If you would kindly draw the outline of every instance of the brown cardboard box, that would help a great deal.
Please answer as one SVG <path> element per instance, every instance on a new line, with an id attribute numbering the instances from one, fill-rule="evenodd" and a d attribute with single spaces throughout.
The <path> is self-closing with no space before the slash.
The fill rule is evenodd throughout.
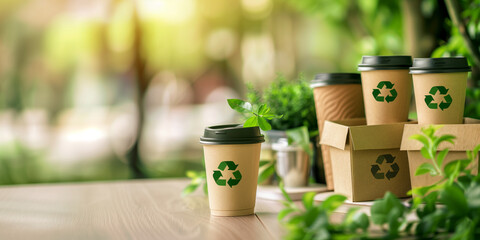
<path id="1" fill-rule="evenodd" d="M 439 147 L 439 151 L 449 147 L 450 150 L 443 163 L 445 165 L 453 160 L 462 159 L 466 159 L 466 150 L 473 150 L 476 145 L 480 144 L 480 120 L 465 118 L 464 120 L 464 124 L 446 124 L 436 132 L 437 136 L 448 134 L 455 135 L 454 144 L 448 143 L 442 143 Z M 428 174 L 417 176 L 414 174 L 418 166 L 426 162 L 430 163 L 432 161 L 423 157 L 420 151 L 423 146 L 419 141 L 410 139 L 410 136 L 417 134 L 421 134 L 422 127 L 426 127 L 430 124 L 409 124 L 405 126 L 402 139 L 401 150 L 406 150 L 408 154 L 410 173 L 412 188 L 431 185 L 441 180 L 442 176 L 437 176 L 433 177 Z M 478 156 L 477 158 L 477 167 L 478 165 Z"/>
<path id="2" fill-rule="evenodd" d="M 400 147 L 403 130 L 405 123 L 398 123 L 382 125 L 366 125 L 365 119 L 349 119 L 351 120 L 331 121 L 326 121 L 322 135 L 321 144 L 329 147 L 332 160 L 332 166 L 335 192 L 346 195 L 350 201 L 363 201 L 372 200 L 383 197 L 385 192 L 389 191 L 400 197 L 407 197 L 406 193 L 411 189 L 408 165 L 407 153 L 400 151 Z"/>

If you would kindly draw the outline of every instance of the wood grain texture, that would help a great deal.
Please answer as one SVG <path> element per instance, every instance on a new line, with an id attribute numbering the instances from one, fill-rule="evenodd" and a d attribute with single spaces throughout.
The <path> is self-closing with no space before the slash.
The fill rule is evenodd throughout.
<path id="1" fill-rule="evenodd" d="M 185 197 L 181 197 L 181 191 L 188 181 L 184 179 L 158 180 L 115 182 L 67 184 L 35 185 L 7 187 L 0 188 L 0 239 L 276 239 L 280 237 L 281 227 L 276 219 L 276 214 L 281 208 L 278 202 L 261 200 L 257 201 L 258 217 L 254 215 L 241 217 L 214 217 L 209 215 L 208 199 L 200 193 Z"/>

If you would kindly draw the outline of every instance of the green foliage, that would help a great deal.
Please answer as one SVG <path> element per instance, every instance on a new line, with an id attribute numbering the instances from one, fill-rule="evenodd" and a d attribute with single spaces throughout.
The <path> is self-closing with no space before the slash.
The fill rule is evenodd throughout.
<path id="1" fill-rule="evenodd" d="M 448 147 L 440 151 L 439 147 L 441 143 L 448 142 L 453 143 L 454 136 L 450 135 L 435 136 L 435 132 L 440 128 L 431 126 L 421 130 L 422 134 L 410 137 L 423 143 L 422 153 L 425 158 L 432 161 L 428 164 L 424 164 L 416 170 L 417 175 L 429 173 L 433 176 L 442 176 L 441 180 L 435 184 L 413 189 L 410 193 L 414 195 L 408 205 L 401 202 L 396 196 L 388 191 L 382 199 L 376 200 L 371 208 L 371 217 L 358 212 L 355 208 L 349 209 L 343 221 L 339 224 L 332 224 L 329 219 L 330 214 L 343 203 L 346 197 L 335 194 L 319 205 L 313 202 L 314 194 L 310 193 L 304 195 L 303 202 L 303 209 L 298 207 L 288 198 L 282 186 L 282 191 L 287 199 L 283 204 L 287 207 L 279 213 L 279 219 L 284 221 L 290 231 L 287 238 L 292 239 L 381 239 L 392 239 L 402 237 L 415 237 L 421 239 L 435 239 L 439 238 L 460 239 L 480 239 L 480 177 L 474 173 L 478 165 L 473 163 L 477 160 L 480 145 L 467 152 L 467 159 L 454 160 L 444 165 L 443 161 L 448 153 Z M 383 230 L 384 235 L 370 236 L 367 230 L 370 224 L 375 224 Z M 407 219 L 407 214 L 416 214 L 416 220 Z M 445 206 L 438 207 L 438 202 Z"/>
<path id="2" fill-rule="evenodd" d="M 268 131 L 273 128 L 267 120 L 271 120 L 281 118 L 284 116 L 282 115 L 276 115 L 271 113 L 271 109 L 265 104 L 260 105 L 259 107 L 255 106 L 248 102 L 238 99 L 227 99 L 228 103 L 230 107 L 238 112 L 243 114 L 248 117 L 245 122 L 243 126 L 246 127 L 254 127 L 258 126 L 264 131 Z"/>
<path id="3" fill-rule="evenodd" d="M 187 171 L 186 175 L 187 175 L 191 180 L 190 184 L 185 187 L 182 192 L 182 195 L 188 195 L 192 193 L 199 187 L 203 185 L 203 191 L 207 196 L 208 194 L 208 190 L 206 180 L 206 175 L 205 171 Z"/>
<path id="4" fill-rule="evenodd" d="M 258 178 L 258 183 L 260 184 L 264 182 L 269 178 L 275 173 L 275 161 L 265 160 L 260 160 L 259 165 L 260 168 L 264 167 L 260 172 Z"/>
<path id="5" fill-rule="evenodd" d="M 247 95 L 248 100 L 256 105 L 261 105 L 266 104 L 272 108 L 271 114 L 278 115 L 283 114 L 283 118 L 277 118 L 267 119 L 274 130 L 286 130 L 306 126 L 309 132 L 313 132 L 318 130 L 313 92 L 304 77 L 300 74 L 299 78 L 293 81 L 289 81 L 280 74 L 263 92 L 262 96 L 250 87 L 249 86 Z"/>
<path id="6" fill-rule="evenodd" d="M 285 239 L 331 239 L 335 237 L 339 238 L 343 237 L 348 238 L 357 234 L 358 230 L 362 233 L 366 233 L 369 225 L 369 220 L 365 213 L 361 213 L 357 211 L 359 209 L 350 209 L 342 223 L 338 224 L 334 224 L 329 221 L 329 218 L 336 209 L 344 203 L 347 197 L 336 194 L 328 197 L 323 203 L 314 203 L 315 192 L 310 192 L 303 195 L 302 202 L 302 207 L 297 206 L 291 199 L 284 189 L 283 182 L 280 182 L 280 188 L 286 200 L 282 202 L 285 207 L 278 215 L 278 219 L 283 222 L 289 231 Z"/>
<path id="7" fill-rule="evenodd" d="M 432 126 L 423 130 L 423 134 L 417 134 L 410 137 L 412 139 L 420 141 L 424 145 L 421 149 L 421 153 L 424 158 L 431 160 L 433 164 L 429 163 L 422 163 L 416 170 L 415 174 L 416 176 L 428 173 L 433 176 L 443 175 L 441 168 L 443 165 L 443 161 L 448 153 L 449 149 L 445 148 L 444 150 L 438 151 L 438 147 L 441 143 L 446 142 L 453 143 L 454 136 L 450 135 L 445 135 L 438 137 L 434 135 L 435 131 L 440 127 L 438 126 L 434 127 Z"/>
<path id="8" fill-rule="evenodd" d="M 470 63 L 473 63 L 473 59 L 471 54 L 468 50 L 464 41 L 457 27 L 453 25 L 451 19 L 446 19 L 446 24 L 450 29 L 450 38 L 445 42 L 440 42 L 440 46 L 434 50 L 431 57 L 445 57 L 461 55 L 466 57 Z M 479 6 L 480 2 L 479 0 L 469 0 L 467 1 L 459 1 L 461 8 L 463 11 L 461 15 L 466 25 L 468 33 L 472 40 L 475 44 L 475 47 L 480 48 L 480 10 Z"/>
<path id="9" fill-rule="evenodd" d="M 314 15 L 318 15 L 322 22 L 326 23 L 327 27 L 333 28 L 340 35 L 345 35 L 354 40 L 350 43 L 353 47 L 350 50 L 349 54 L 340 58 L 333 59 L 338 65 L 342 65 L 346 63 L 351 66 L 345 68 L 351 71 L 362 55 L 392 55 L 404 53 L 403 34 L 403 19 L 401 1 L 358 0 L 339 0 L 335 1 L 323 0 L 283 0 L 295 9 L 303 13 Z M 428 10 L 432 8 L 427 4 L 421 8 Z M 344 49 L 339 49 L 336 51 L 342 51 L 349 46 L 343 46 Z"/>
<path id="10" fill-rule="evenodd" d="M 480 119 L 480 88 L 467 88 L 466 93 L 467 102 L 465 106 L 465 109 L 464 116 L 473 118 Z"/>

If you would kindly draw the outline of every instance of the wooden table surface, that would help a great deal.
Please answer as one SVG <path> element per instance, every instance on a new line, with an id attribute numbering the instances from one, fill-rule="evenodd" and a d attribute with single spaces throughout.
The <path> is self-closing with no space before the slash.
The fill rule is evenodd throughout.
<path id="1" fill-rule="evenodd" d="M 167 180 L 138 180 L 115 182 L 78 183 L 11 186 L 0 187 L 0 239 L 185 239 L 279 239 L 286 232 L 277 220 L 277 214 L 283 207 L 281 202 L 257 199 L 255 215 L 239 217 L 218 217 L 210 216 L 208 205 L 208 198 L 199 192 L 190 196 L 182 197 L 181 192 L 189 181 L 185 179 L 171 179 Z"/>

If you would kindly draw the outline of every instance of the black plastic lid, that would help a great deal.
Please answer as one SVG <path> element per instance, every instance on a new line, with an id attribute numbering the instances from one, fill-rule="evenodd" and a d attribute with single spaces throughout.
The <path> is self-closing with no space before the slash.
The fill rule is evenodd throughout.
<path id="1" fill-rule="evenodd" d="M 205 144 L 211 145 L 230 144 L 247 144 L 260 143 L 265 141 L 263 136 L 260 131 L 259 127 L 249 127 L 245 128 L 241 125 L 235 124 L 228 125 L 221 125 L 206 127 L 204 131 L 204 135 L 200 139 L 200 143 Z"/>
<path id="2" fill-rule="evenodd" d="M 362 71 L 383 70 L 390 70 L 409 69 L 412 65 L 412 56 L 362 56 L 362 62 L 358 66 L 358 71 Z"/>
<path id="3" fill-rule="evenodd" d="M 320 87 L 329 85 L 342 84 L 361 84 L 361 75 L 357 73 L 321 73 L 316 75 L 314 79 L 310 83 L 310 87 L 314 88 L 316 87 Z"/>
<path id="4" fill-rule="evenodd" d="M 413 65 L 410 69 L 410 73 L 413 74 L 438 73 L 442 73 L 463 72 L 467 72 L 471 71 L 471 67 L 469 66 L 466 57 L 447 57 L 445 58 L 415 58 L 413 64 Z"/>

